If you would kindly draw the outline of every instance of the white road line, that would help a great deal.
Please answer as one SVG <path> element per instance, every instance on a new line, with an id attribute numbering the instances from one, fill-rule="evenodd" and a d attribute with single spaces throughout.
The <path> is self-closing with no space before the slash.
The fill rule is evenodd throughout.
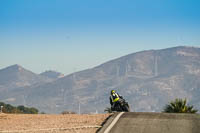
<path id="1" fill-rule="evenodd" d="M 112 128 L 116 123 L 124 112 L 120 112 L 115 118 L 112 122 L 107 128 L 104 132 L 105 133 L 109 133 Z"/>

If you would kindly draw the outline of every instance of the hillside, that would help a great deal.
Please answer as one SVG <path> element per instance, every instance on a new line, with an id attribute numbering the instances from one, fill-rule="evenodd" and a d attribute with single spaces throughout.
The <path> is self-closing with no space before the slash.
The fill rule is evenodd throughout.
<path id="1" fill-rule="evenodd" d="M 28 70 L 27 70 L 21 66 L 17 64 L 15 65 L 13 65 L 0 70 L 0 91 L 4 89 L 11 89 L 21 87 L 30 86 L 34 84 L 39 84 L 48 82 L 53 81 L 47 77 L 41 76 L 34 73 Z"/>
<path id="2" fill-rule="evenodd" d="M 56 80 L 56 79 L 64 77 L 64 74 L 54 71 L 50 70 L 48 71 L 46 71 L 40 74 L 42 76 L 44 76 L 54 80 Z"/>
<path id="3" fill-rule="evenodd" d="M 71 74 L 52 82 L 44 84 L 26 87 L 22 87 L 16 91 L 5 92 L 4 98 L 0 97 L 0 101 L 4 101 L 6 99 L 14 98 L 15 100 L 9 103 L 16 104 L 26 103 L 29 106 L 33 106 L 44 112 L 53 113 L 59 113 L 65 110 L 78 111 L 80 103 L 81 113 L 90 112 L 96 112 L 96 110 L 102 113 L 105 107 L 109 107 L 109 94 L 111 89 L 115 89 L 128 101 L 131 106 L 132 111 L 161 111 L 165 104 L 178 97 L 187 98 L 191 104 L 194 104 L 197 109 L 200 109 L 199 97 L 200 93 L 200 48 L 188 47 L 175 47 L 161 50 L 151 50 L 134 53 L 122 57 L 105 63 L 99 66 L 89 69 Z"/>

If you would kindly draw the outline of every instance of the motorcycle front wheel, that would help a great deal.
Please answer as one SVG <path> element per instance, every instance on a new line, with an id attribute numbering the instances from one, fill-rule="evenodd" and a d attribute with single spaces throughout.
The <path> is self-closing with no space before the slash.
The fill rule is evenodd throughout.
<path id="1" fill-rule="evenodd" d="M 124 105 L 124 107 L 123 107 L 125 112 L 130 112 L 130 109 L 128 105 Z"/>

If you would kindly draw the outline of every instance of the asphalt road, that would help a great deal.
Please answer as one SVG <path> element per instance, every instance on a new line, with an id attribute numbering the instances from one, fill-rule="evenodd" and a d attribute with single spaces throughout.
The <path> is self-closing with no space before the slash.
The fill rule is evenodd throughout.
<path id="1" fill-rule="evenodd" d="M 200 114 L 185 114 L 159 113 L 145 113 L 139 112 L 141 113 L 132 112 L 128 112 L 130 113 L 125 113 L 121 115 L 117 122 L 114 125 L 109 132 L 110 133 L 200 133 Z M 111 125 L 111 121 L 109 125 L 108 123 L 104 125 L 107 127 L 103 127 L 104 132 L 101 130 L 102 133 L 104 133 L 106 128 L 108 128 L 110 124 Z"/>

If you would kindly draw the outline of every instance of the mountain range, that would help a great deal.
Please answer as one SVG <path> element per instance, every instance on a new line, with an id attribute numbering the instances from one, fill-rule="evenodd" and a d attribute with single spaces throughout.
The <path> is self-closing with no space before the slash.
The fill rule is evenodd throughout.
<path id="1" fill-rule="evenodd" d="M 162 111 L 164 106 L 176 98 L 187 98 L 190 104 L 193 104 L 195 108 L 200 110 L 200 52 L 200 48 L 180 46 L 176 47 L 158 50 L 148 50 L 130 54 L 107 62 L 93 68 L 77 72 L 64 76 L 63 74 L 52 71 L 47 71 L 41 74 L 36 74 L 18 65 L 14 65 L 0 70 L 0 101 L 16 105 L 32 106 L 37 108 L 41 111 L 48 113 L 60 113 L 66 110 L 84 113 L 99 112 L 103 112 L 106 107 L 109 107 L 109 95 L 111 90 L 114 89 L 126 99 L 129 103 L 132 111 L 142 111 L 158 112 Z"/>
<path id="2" fill-rule="evenodd" d="M 9 89 L 21 87 L 30 86 L 30 85 L 44 83 L 52 81 L 52 79 L 51 79 L 46 76 L 41 76 L 34 73 L 30 71 L 25 69 L 19 65 L 16 64 L 0 70 L 0 90 L 7 89 Z"/>

